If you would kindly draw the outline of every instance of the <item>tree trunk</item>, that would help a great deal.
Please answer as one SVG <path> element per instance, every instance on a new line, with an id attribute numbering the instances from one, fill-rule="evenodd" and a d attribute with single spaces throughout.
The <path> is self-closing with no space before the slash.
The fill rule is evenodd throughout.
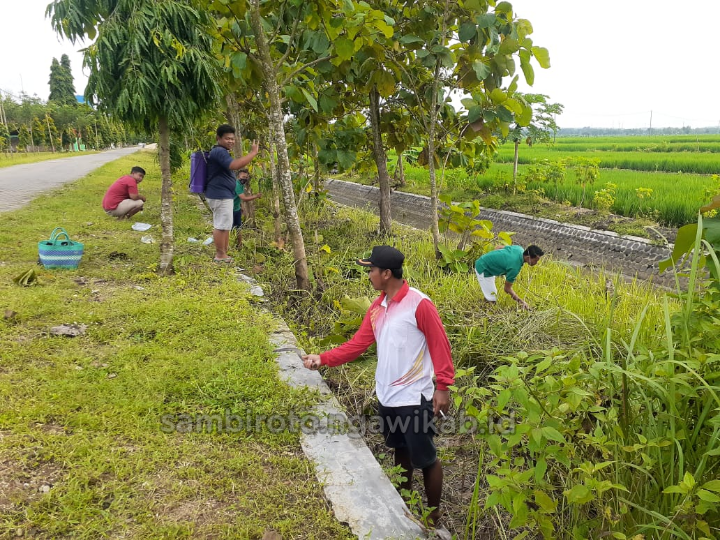
<path id="1" fill-rule="evenodd" d="M 281 248 L 283 243 L 282 238 L 281 218 L 280 195 L 280 189 L 274 149 L 271 144 L 270 154 L 272 186 L 272 212 L 274 219 L 274 240 Z"/>
<path id="2" fill-rule="evenodd" d="M 398 158 L 395 173 L 395 179 L 397 187 L 404 187 L 405 185 L 404 167 L 403 152 L 398 153 Z"/>
<path id="3" fill-rule="evenodd" d="M 231 93 L 226 96 L 226 102 L 227 106 L 225 115 L 228 123 L 236 128 L 236 135 L 234 149 L 234 158 L 242 157 L 244 154 L 243 140 L 244 142 L 243 132 L 238 105 L 234 93 Z M 253 201 L 241 201 L 241 206 L 244 226 L 254 226 L 255 220 L 255 209 Z M 253 194 L 250 182 L 245 187 L 244 193 L 248 195 Z"/>
<path id="4" fill-rule="evenodd" d="M 438 60 L 435 72 L 435 76 L 432 87 L 432 92 L 430 116 L 430 123 L 428 131 L 428 162 L 429 172 L 432 222 L 431 227 L 435 254 L 438 259 L 440 256 L 439 246 L 440 242 L 438 216 L 438 193 L 436 180 L 435 163 L 435 136 L 437 128 L 437 97 L 439 74 L 439 62 Z"/>
<path id="5" fill-rule="evenodd" d="M 514 142 L 514 151 L 513 174 L 513 195 L 515 195 L 517 190 L 517 176 L 518 166 L 519 146 L 520 142 L 518 138 Z"/>
<path id="6" fill-rule="evenodd" d="M 46 115 L 46 121 L 48 128 L 48 138 L 51 144 L 52 152 L 55 153 L 55 149 L 54 144 L 52 133 L 49 122 L 49 118 L 47 114 Z"/>
<path id="7" fill-rule="evenodd" d="M 173 266 L 174 238 L 172 198 L 172 181 L 170 169 L 170 132 L 166 118 L 161 117 L 159 121 L 159 157 L 162 180 L 161 203 L 161 211 L 160 215 L 162 230 L 162 238 L 160 246 L 160 258 L 159 273 L 162 275 L 171 275 L 174 271 Z"/>
<path id="8" fill-rule="evenodd" d="M 319 160 L 318 147 L 316 142 L 312 142 L 313 152 L 313 158 L 314 176 L 313 180 L 314 186 L 313 185 L 316 196 L 320 191 L 320 164 Z"/>
<path id="9" fill-rule="evenodd" d="M 373 153 L 378 173 L 378 177 L 380 193 L 379 209 L 380 217 L 380 235 L 390 235 L 392 226 L 390 194 L 390 179 L 387 167 L 387 159 L 385 150 L 382 140 L 382 134 L 380 130 L 380 97 L 376 87 L 373 87 L 369 94 L 370 110 L 370 119 L 373 141 Z"/>
<path id="10" fill-rule="evenodd" d="M 277 164 L 288 230 L 293 246 L 296 282 L 299 289 L 310 290 L 307 261 L 303 237 L 294 197 L 287 146 L 285 138 L 282 107 L 275 68 L 271 57 L 268 43 L 262 26 L 259 8 L 259 0 L 254 0 L 250 14 L 251 26 L 255 34 L 259 58 L 264 77 L 263 85 L 268 94 L 270 104 L 269 113 L 274 146 L 277 152 Z"/>
<path id="11" fill-rule="evenodd" d="M 439 259 L 441 255 L 439 248 L 440 241 L 438 217 L 438 195 L 435 170 L 435 135 L 437 131 L 438 101 L 438 93 L 440 82 L 440 60 L 438 59 L 436 63 L 431 92 L 430 123 L 428 130 L 428 158 L 429 174 L 431 193 L 431 210 L 432 220 L 431 227 L 436 258 Z M 447 26 L 447 15 L 449 8 L 449 0 L 446 0 L 443 15 L 441 41 L 445 45 Z"/>

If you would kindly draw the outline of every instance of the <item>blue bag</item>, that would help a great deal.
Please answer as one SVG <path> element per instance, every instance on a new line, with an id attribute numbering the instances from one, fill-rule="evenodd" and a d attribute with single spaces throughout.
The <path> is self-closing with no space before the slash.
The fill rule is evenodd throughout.
<path id="1" fill-rule="evenodd" d="M 62 227 L 57 227 L 52 232 L 49 240 L 45 240 L 38 243 L 39 257 L 41 262 L 46 269 L 52 269 L 56 268 L 65 269 L 77 269 L 84 252 L 84 244 L 70 240 L 68 233 Z"/>
<path id="2" fill-rule="evenodd" d="M 206 191 L 208 179 L 207 172 L 207 163 L 209 152 L 200 150 L 191 154 L 190 163 L 190 181 L 189 186 L 190 192 L 201 194 Z"/>

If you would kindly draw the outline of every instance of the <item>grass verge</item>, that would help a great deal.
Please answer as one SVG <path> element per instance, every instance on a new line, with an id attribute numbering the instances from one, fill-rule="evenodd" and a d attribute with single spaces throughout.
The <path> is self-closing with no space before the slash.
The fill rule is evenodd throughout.
<path id="1" fill-rule="evenodd" d="M 98 153 L 95 151 L 83 151 L 81 152 L 38 152 L 18 154 L 0 154 L 0 168 L 23 164 L 29 164 L 54 159 L 58 159 L 68 157 L 72 157 Z"/>
<path id="2" fill-rule="evenodd" d="M 307 410 L 316 398 L 280 384 L 266 334 L 273 321 L 253 305 L 245 285 L 238 283 L 232 269 L 212 265 L 210 248 L 184 241 L 191 236 L 203 239 L 210 231 L 191 197 L 178 194 L 175 202 L 176 276 L 159 279 L 155 273 L 159 244 L 141 244 L 141 235 L 159 237 L 159 170 L 152 154 L 136 154 L 104 166 L 82 180 L 39 198 L 21 210 L 0 215 L 0 245 L 4 246 L 0 268 L 0 289 L 5 316 L 0 322 L 0 537 L 19 535 L 47 538 L 71 537 L 93 539 L 103 537 L 154 538 L 260 538 L 268 528 L 292 538 L 350 538 L 348 531 L 336 521 L 323 497 L 312 467 L 302 454 L 297 433 L 271 433 L 267 428 L 198 431 L 198 415 L 234 413 L 243 418 Z M 150 203 L 138 220 L 154 224 L 146 233 L 132 232 L 129 222 L 109 219 L 99 205 L 106 186 L 137 163 L 148 171 L 143 187 Z M 48 271 L 36 266 L 38 240 L 45 239 L 56 225 L 65 227 L 73 239 L 85 242 L 85 255 L 78 271 Z M 86 334 L 73 338 L 51 335 L 50 328 L 63 323 L 87 324 Z M 16 286 L 11 279 L 31 268 L 37 268 L 38 283 L 27 287 Z"/>

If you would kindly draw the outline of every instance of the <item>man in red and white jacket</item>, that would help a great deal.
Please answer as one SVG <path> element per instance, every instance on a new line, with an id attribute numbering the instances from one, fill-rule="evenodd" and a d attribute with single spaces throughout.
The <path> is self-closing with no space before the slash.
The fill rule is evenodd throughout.
<path id="1" fill-rule="evenodd" d="M 303 357 L 305 368 L 316 369 L 322 365 L 337 366 L 354 360 L 368 349 L 371 344 L 377 343 L 376 392 L 380 403 L 379 416 L 387 445 L 395 450 L 395 463 L 405 469 L 407 479 L 400 487 L 411 491 L 413 469 L 422 468 L 428 505 L 435 508 L 429 516 L 430 525 L 438 525 L 443 473 L 433 440 L 436 431 L 433 418 L 447 413 L 450 401 L 448 387 L 454 383 L 454 372 L 449 341 L 435 306 L 425 294 L 409 286 L 402 277 L 403 253 L 390 246 L 374 246 L 370 258 L 357 260 L 358 264 L 369 268 L 369 279 L 375 290 L 381 291 L 381 295 L 370 306 L 359 329 L 349 341 L 336 348 L 318 355 L 312 354 Z M 437 389 L 432 383 L 435 374 Z"/>

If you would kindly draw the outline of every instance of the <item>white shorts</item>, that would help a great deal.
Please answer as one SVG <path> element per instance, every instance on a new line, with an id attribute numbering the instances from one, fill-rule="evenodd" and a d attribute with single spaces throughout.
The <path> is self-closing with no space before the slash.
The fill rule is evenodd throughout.
<path id="1" fill-rule="evenodd" d="M 216 230 L 227 231 L 231 231 L 233 224 L 233 199 L 214 199 L 206 198 L 207 202 L 213 213 L 213 226 Z"/>
<path id="2" fill-rule="evenodd" d="M 489 276 L 487 277 L 475 271 L 476 276 L 479 283 L 482 291 L 486 300 L 494 302 L 497 301 L 497 290 L 494 276 Z"/>
<path id="3" fill-rule="evenodd" d="M 106 213 L 111 216 L 118 217 L 122 217 L 126 216 L 129 212 L 137 208 L 142 209 L 144 205 L 144 201 L 140 199 L 132 200 L 134 199 L 126 199 L 121 201 L 115 209 L 110 210 L 106 210 Z"/>

